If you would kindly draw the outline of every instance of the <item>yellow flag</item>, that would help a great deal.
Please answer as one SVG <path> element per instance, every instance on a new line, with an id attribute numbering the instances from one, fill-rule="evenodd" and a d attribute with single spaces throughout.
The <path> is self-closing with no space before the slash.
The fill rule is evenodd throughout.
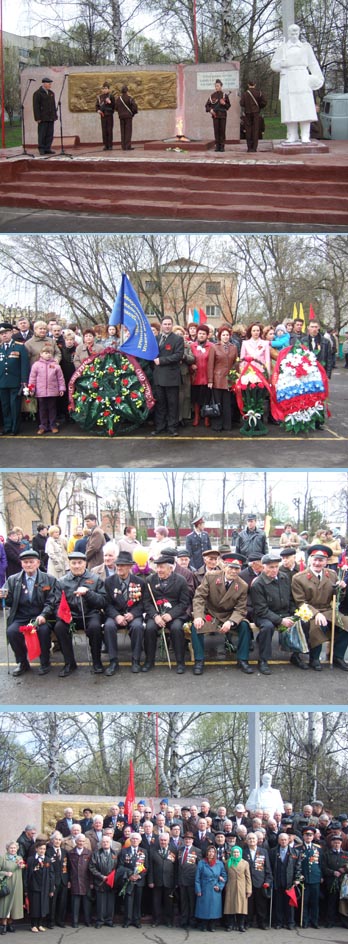
<path id="1" fill-rule="evenodd" d="M 299 319 L 301 319 L 303 323 L 302 332 L 302 334 L 305 330 L 305 317 L 304 312 L 303 305 L 304 304 L 300 303 L 299 310 Z"/>
<path id="2" fill-rule="evenodd" d="M 298 304 L 294 303 L 293 310 L 293 320 L 296 320 L 298 318 L 297 305 Z"/>

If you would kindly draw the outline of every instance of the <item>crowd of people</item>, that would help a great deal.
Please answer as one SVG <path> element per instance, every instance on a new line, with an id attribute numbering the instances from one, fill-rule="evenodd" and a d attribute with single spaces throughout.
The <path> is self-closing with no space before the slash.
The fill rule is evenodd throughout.
<path id="1" fill-rule="evenodd" d="M 8 882 L 9 894 L 0 899 L 1 932 L 14 930 L 13 922 L 23 917 L 23 895 L 26 899 L 32 932 L 66 926 L 67 919 L 75 929 L 83 918 L 85 926 L 111 927 L 116 923 L 141 928 L 142 918 L 150 919 L 154 928 L 160 925 L 212 931 L 219 927 L 227 931 L 276 928 L 348 926 L 348 814 L 326 810 L 322 801 L 315 799 L 295 811 L 291 802 L 283 802 L 279 791 L 271 788 L 272 776 L 265 772 L 260 787 L 252 791 L 246 803 L 239 802 L 231 812 L 223 803 L 213 810 L 208 799 L 190 806 L 163 798 L 155 814 L 153 803 L 142 800 L 133 803 L 126 817 L 124 801 L 114 801 L 105 816 L 89 807 L 67 806 L 53 828 L 39 835 L 34 825 L 27 824 L 17 840 L 6 843 L 6 852 L 0 859 L 0 878 Z"/>
<path id="2" fill-rule="evenodd" d="M 304 333 L 301 319 L 274 325 L 250 324 L 221 325 L 217 330 L 207 324 L 189 323 L 186 328 L 173 323 L 171 316 L 165 316 L 162 322 L 152 321 L 151 327 L 158 340 L 159 354 L 155 362 L 141 362 L 154 394 L 155 405 L 150 415 L 153 436 L 167 431 L 170 435 L 178 436 L 178 425 L 192 424 L 195 428 L 202 422 L 216 432 L 231 431 L 233 424 L 239 425 L 246 408 L 238 396 L 237 387 L 243 392 L 248 382 L 259 387 L 263 397 L 261 406 L 265 421 L 278 423 L 271 413 L 272 374 L 280 354 L 300 343 L 302 351 L 309 351 L 323 370 L 325 378 L 330 378 L 337 350 L 337 342 L 334 333 L 320 329 L 318 321 L 310 320 Z M 37 434 L 58 433 L 62 422 L 69 422 L 71 415 L 68 393 L 69 384 L 76 370 L 94 356 L 110 350 L 116 352 L 120 341 L 120 327 L 100 325 L 86 327 L 81 334 L 75 324 L 64 328 L 54 318 L 47 322 L 39 319 L 32 326 L 26 317 L 19 317 L 16 326 L 5 321 L 0 324 L 0 399 L 4 435 L 17 435 L 22 421 L 36 415 L 38 420 Z M 313 388 L 317 401 L 321 387 L 316 377 Z M 212 403 L 216 407 L 211 418 L 208 414 Z M 249 425 L 251 434 L 255 426 L 251 417 Z"/>
<path id="3" fill-rule="evenodd" d="M 213 549 L 203 516 L 197 515 L 186 538 L 186 546 L 176 547 L 166 528 L 159 526 L 148 548 L 140 546 L 134 525 L 127 525 L 118 543 L 108 539 L 93 513 L 86 515 L 83 526 L 66 543 L 57 524 L 47 528 L 41 523 L 34 538 L 25 542 L 20 528 L 14 527 L 0 547 L 3 563 L 1 597 L 6 607 L 7 639 L 16 659 L 15 678 L 31 670 L 29 646 L 35 625 L 40 677 L 49 673 L 52 642 L 61 651 L 64 663 L 58 676 L 69 677 L 77 668 L 74 645 L 74 633 L 82 629 L 88 637 L 94 674 L 113 676 L 119 671 L 119 633 L 126 633 L 130 636 L 132 674 L 152 671 L 161 649 L 170 664 L 169 648 L 174 654 L 177 674 L 184 674 L 188 652 L 196 676 L 204 674 L 205 636 L 223 640 L 225 653 L 235 652 L 238 668 L 245 674 L 254 674 L 249 658 L 257 639 L 258 671 L 264 675 L 271 675 L 272 643 L 275 631 L 279 633 L 280 646 L 290 653 L 290 662 L 295 668 L 322 671 L 321 653 L 323 645 L 331 642 L 331 661 L 339 670 L 348 671 L 348 663 L 345 659 L 348 625 L 346 590 L 348 575 L 344 540 L 328 528 L 317 531 L 311 544 L 307 533 L 297 534 L 290 522 L 286 523 L 277 549 L 270 549 L 265 531 L 257 525 L 257 513 L 251 512 L 236 539 L 235 547 L 225 544 Z M 106 666 L 102 659 L 102 647 L 110 659 Z M 29 625 L 30 639 L 24 634 Z"/>

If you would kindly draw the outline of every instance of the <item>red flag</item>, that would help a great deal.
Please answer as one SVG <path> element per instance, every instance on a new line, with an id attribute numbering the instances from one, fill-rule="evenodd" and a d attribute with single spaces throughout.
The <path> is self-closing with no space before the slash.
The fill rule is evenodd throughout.
<path id="1" fill-rule="evenodd" d="M 62 594 L 57 613 L 57 615 L 64 623 L 70 624 L 72 620 L 72 616 L 70 608 L 64 590 Z"/>
<path id="2" fill-rule="evenodd" d="M 201 307 L 199 310 L 199 319 L 200 319 L 199 323 L 202 324 L 206 323 L 207 321 L 207 316 L 205 312 Z"/>
<path id="3" fill-rule="evenodd" d="M 130 760 L 129 774 L 129 778 L 125 802 L 124 814 L 126 819 L 128 820 L 128 824 L 132 824 L 133 805 L 134 807 L 135 797 L 134 774 L 133 762 L 134 761 Z"/>
<path id="4" fill-rule="evenodd" d="M 306 567 L 305 563 L 302 558 L 300 561 L 299 567 L 299 571 L 302 572 L 306 569 Z"/>
<path id="5" fill-rule="evenodd" d="M 297 899 L 295 888 L 293 885 L 290 889 L 286 889 L 285 891 L 289 898 L 289 905 L 292 906 L 297 907 L 298 902 Z"/>
<path id="6" fill-rule="evenodd" d="M 41 653 L 41 648 L 39 638 L 37 634 L 36 628 L 32 625 L 28 624 L 19 627 L 19 631 L 23 633 L 29 661 L 33 660 L 38 657 Z"/>
<path id="7" fill-rule="evenodd" d="M 344 550 L 342 554 L 340 559 L 339 564 L 340 567 L 345 566 L 346 566 L 348 562 L 347 561 L 346 551 Z"/>
<path id="8" fill-rule="evenodd" d="M 309 320 L 316 320 L 316 317 L 312 304 L 310 304 L 309 311 Z"/>
<path id="9" fill-rule="evenodd" d="M 113 869 L 106 878 L 105 883 L 107 885 L 111 888 L 115 887 L 114 886 L 114 880 L 116 871 L 117 870 Z"/>

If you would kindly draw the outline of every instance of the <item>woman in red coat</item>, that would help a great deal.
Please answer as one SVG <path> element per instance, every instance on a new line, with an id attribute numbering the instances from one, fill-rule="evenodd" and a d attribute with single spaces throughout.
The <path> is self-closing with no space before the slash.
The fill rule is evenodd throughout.
<path id="1" fill-rule="evenodd" d="M 214 345 L 208 340 L 209 334 L 209 327 L 203 324 L 198 327 L 196 340 L 191 342 L 191 348 L 195 358 L 195 362 L 191 368 L 191 400 L 194 412 L 193 426 L 198 426 L 200 421 L 200 410 L 206 403 L 208 399 L 208 354 L 210 349 Z M 206 426 L 211 425 L 208 417 L 205 421 Z"/>

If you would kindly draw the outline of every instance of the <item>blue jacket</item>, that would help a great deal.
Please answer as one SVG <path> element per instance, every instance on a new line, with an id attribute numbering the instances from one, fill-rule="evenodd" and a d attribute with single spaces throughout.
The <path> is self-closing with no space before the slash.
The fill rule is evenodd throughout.
<path id="1" fill-rule="evenodd" d="M 227 880 L 227 873 L 223 863 L 220 859 L 212 866 L 204 859 L 199 862 L 197 867 L 195 879 L 195 893 L 202 893 L 196 898 L 195 917 L 205 920 L 215 920 L 222 916 L 222 892 Z M 219 886 L 220 892 L 214 890 L 214 886 Z"/>

